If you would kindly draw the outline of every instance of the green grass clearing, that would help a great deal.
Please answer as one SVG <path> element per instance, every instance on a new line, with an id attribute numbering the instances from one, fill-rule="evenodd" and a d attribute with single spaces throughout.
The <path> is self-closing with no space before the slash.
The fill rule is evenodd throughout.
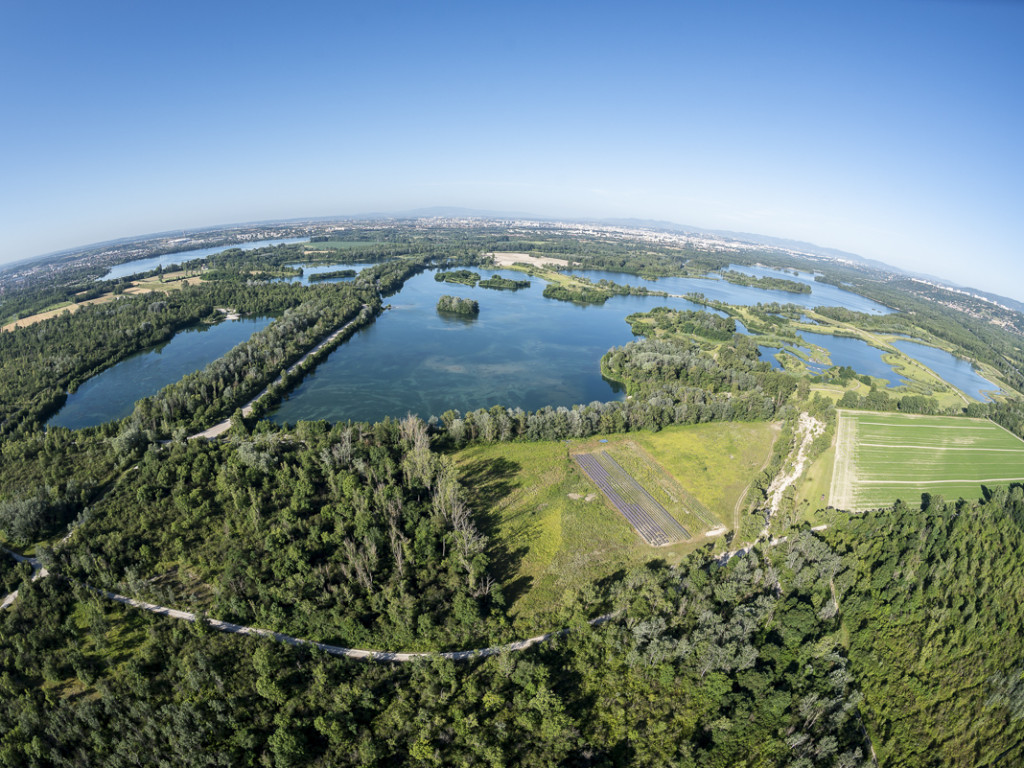
<path id="1" fill-rule="evenodd" d="M 640 432 L 608 436 L 606 445 L 594 440 L 563 442 L 508 443 L 474 446 L 455 454 L 471 501 L 493 543 L 491 559 L 510 605 L 509 614 L 525 628 L 542 627 L 554 617 L 565 593 L 584 589 L 596 581 L 655 558 L 674 563 L 696 549 L 710 545 L 724 547 L 724 537 L 709 538 L 699 535 L 689 541 L 662 547 L 649 547 L 572 461 L 570 452 L 582 452 L 589 445 L 613 452 L 618 459 L 629 453 L 628 444 L 640 446 L 650 459 L 641 481 L 654 494 L 654 488 L 681 487 L 698 499 L 724 526 L 731 527 L 734 511 L 767 458 L 779 428 L 770 423 L 717 423 L 667 428 L 657 433 Z M 650 480 L 657 473 L 668 475 L 659 482 Z M 635 458 L 627 469 L 633 471 L 641 460 Z"/>
<path id="2" fill-rule="evenodd" d="M 821 522 L 816 513 L 827 506 L 829 502 L 832 476 L 835 459 L 835 445 L 833 444 L 818 457 L 805 472 L 798 483 L 796 495 L 796 510 L 799 520 L 805 520 L 814 525 Z"/>
<path id="3" fill-rule="evenodd" d="M 603 444 L 592 441 L 584 446 L 582 452 L 592 453 L 605 451 L 638 483 L 679 522 L 695 537 L 726 522 L 709 510 L 702 502 L 679 483 L 673 475 L 656 461 L 636 440 L 626 439 Z"/>

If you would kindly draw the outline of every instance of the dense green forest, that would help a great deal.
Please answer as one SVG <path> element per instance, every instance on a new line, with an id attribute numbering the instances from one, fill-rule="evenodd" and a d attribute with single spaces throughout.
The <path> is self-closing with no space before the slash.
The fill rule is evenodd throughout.
<path id="1" fill-rule="evenodd" d="M 753 276 L 734 270 L 725 270 L 720 273 L 723 279 L 733 284 L 756 287 L 767 290 L 779 290 L 784 292 L 810 294 L 812 290 L 810 285 L 797 281 L 774 277 L 761 277 Z"/>
<path id="2" fill-rule="evenodd" d="M 443 271 L 438 271 L 434 276 L 435 281 L 474 286 L 480 281 L 480 274 L 464 269 L 463 270 Z"/>
<path id="3" fill-rule="evenodd" d="M 844 555 L 847 571 L 836 579 L 837 589 L 848 592 L 842 601 L 851 667 L 865 697 L 864 716 L 877 736 L 877 749 L 883 765 L 1017 765 L 1024 761 L 1024 618 L 1020 599 L 1024 583 L 1019 554 L 1024 543 L 1024 488 L 1016 484 L 1010 491 L 995 489 L 983 503 L 947 501 L 939 497 L 924 498 L 923 509 L 901 502 L 894 509 L 841 519 L 824 534 L 834 549 Z"/>
<path id="4" fill-rule="evenodd" d="M 479 304 L 476 300 L 457 297 L 449 295 L 443 295 L 438 299 L 437 306 L 437 311 L 444 313 L 471 316 L 475 316 L 479 314 L 480 310 Z"/>
<path id="5" fill-rule="evenodd" d="M 591 765 L 868 765 L 873 750 L 882 765 L 1013 765 L 1024 757 L 1019 631 L 1020 570 L 1015 561 L 1024 503 L 1020 489 L 965 507 L 933 500 L 922 510 L 904 505 L 875 515 L 837 519 L 823 536 L 796 531 L 782 544 L 722 563 L 696 556 L 675 570 L 652 563 L 562 605 L 571 633 L 528 651 L 460 664 L 438 659 L 403 665 L 345 661 L 263 640 L 230 635 L 116 606 L 62 579 L 50 578 L 26 588 L 20 601 L 0 618 L 1 758 L 7 765 L 65 765 L 103 753 L 106 766 L 156 762 L 161 752 L 169 764 L 367 765 L 410 764 Z M 618 612 L 612 621 L 592 628 L 579 619 L 606 608 Z M 1011 546 L 986 545 L 993 536 Z"/>
<path id="6" fill-rule="evenodd" d="M 323 272 L 313 273 L 308 276 L 309 282 L 317 282 L 354 277 L 357 275 L 357 271 L 353 269 L 343 269 L 341 270 L 334 270 Z"/>
<path id="7" fill-rule="evenodd" d="M 626 318 L 638 339 L 609 350 L 594 366 L 625 389 L 624 399 L 529 411 L 504 405 L 368 424 L 311 422 L 279 427 L 259 417 L 339 344 L 375 320 L 408 278 L 435 267 L 437 280 L 511 290 L 529 282 L 479 276 L 490 251 L 525 252 L 645 277 L 723 274 L 734 264 L 809 268 L 794 255 L 760 250 L 726 253 L 565 233 L 546 227 L 512 233 L 498 225 L 432 230 L 393 223 L 312 234 L 311 241 L 249 251 L 234 248 L 187 266 L 194 283 L 140 295 L 134 281 L 96 282 L 97 268 L 73 264 L 2 298 L 3 315 L 27 314 L 75 296 L 105 300 L 0 336 L 0 544 L 38 558 L 51 575 L 32 582 L 33 568 L 0 552 L 0 599 L 18 588 L 18 599 L 0 613 L 0 766 L 156 765 L 353 766 L 393 765 L 578 766 L 1004 766 L 1024 763 L 1024 569 L 1024 486 L 986 488 L 981 500 L 912 495 L 891 507 L 861 514 L 819 509 L 815 530 L 793 510 L 792 491 L 774 514 L 768 502 L 770 484 L 792 464 L 801 413 L 818 418 L 825 431 L 806 448 L 809 464 L 830 448 L 837 406 L 987 417 L 1024 439 L 1024 402 L 1014 394 L 953 409 L 919 394 L 892 397 L 852 369 L 835 366 L 816 378 L 776 370 L 758 354 L 759 336 L 790 340 L 804 309 L 788 303 L 732 308 L 694 296 L 715 312 L 659 308 Z M 460 473 L 459 452 L 473 444 L 573 440 L 711 421 L 773 421 L 780 436 L 736 509 L 737 531 L 693 543 L 682 555 L 652 548 L 649 558 L 558 594 L 536 615 L 515 613 L 515 586 L 504 578 L 526 554 L 487 509 L 470 507 L 474 482 L 489 476 L 494 495 L 522 494 L 511 458 Z M 198 323 L 218 322 L 226 309 L 275 321 L 210 365 L 139 401 L 129 418 L 84 430 L 42 427 L 70 391 L 112 364 Z M 856 267 L 817 265 L 820 280 L 849 287 L 896 310 L 879 316 L 820 306 L 816 313 L 869 332 L 913 334 L 995 367 L 1010 386 L 1024 386 L 1020 338 L 997 323 L 939 305 L 924 289 Z M 487 648 L 554 631 L 545 643 L 461 661 L 432 656 L 408 663 L 344 658 L 267 638 L 216 631 L 208 617 L 350 648 L 429 652 Z M 585 302 L 649 290 L 558 275 L 544 296 Z M 314 265 L 372 264 L 350 280 L 302 285 L 281 280 Z M 108 600 L 101 589 L 199 615 L 194 623 Z M 227 418 L 232 426 L 217 440 L 189 437 Z M 511 522 L 518 532 L 540 525 L 528 513 Z M 240 409 L 260 396 L 250 416 Z"/>
<path id="8" fill-rule="evenodd" d="M 833 570 L 837 559 L 817 538 L 797 538 L 786 550 L 738 558 L 726 567 L 696 557 L 682 568 L 642 567 L 610 586 L 564 605 L 571 633 L 530 651 L 460 664 L 438 659 L 399 665 L 336 660 L 316 652 L 235 636 L 114 606 L 62 579 L 50 578 L 28 588 L 14 609 L 0 617 L 1 759 L 10 765 L 70 765 L 102 753 L 105 764 L 274 765 L 735 765 L 739 764 L 862 765 L 869 750 L 858 706 L 862 698 L 836 634 L 839 623 L 821 574 Z M 592 629 L 578 619 L 604 601 L 618 612 L 615 620 Z"/>
<path id="9" fill-rule="evenodd" d="M 519 290 L 529 287 L 531 283 L 529 280 L 517 280 L 506 278 L 495 274 L 488 278 L 484 279 L 479 282 L 479 287 L 501 290 Z"/>
<path id="10" fill-rule="evenodd" d="M 546 286 L 542 295 L 547 298 L 584 304 L 604 304 L 609 298 L 619 295 L 668 295 L 663 292 L 653 291 L 644 286 L 636 287 L 628 285 L 622 285 L 604 279 L 594 282 L 586 278 L 574 277 L 572 281 L 567 283 L 553 283 Z"/>
<path id="11" fill-rule="evenodd" d="M 635 313 L 627 316 L 626 320 L 630 325 L 635 335 L 682 334 L 693 334 L 716 341 L 730 341 L 736 331 L 736 322 L 732 318 L 719 316 L 708 312 L 685 310 L 680 312 L 666 307 L 656 307 L 648 313 Z"/>
<path id="12" fill-rule="evenodd" d="M 81 581 L 153 600 L 208 611 L 211 615 L 240 623 L 266 626 L 341 645 L 406 648 L 434 648 L 449 643 L 487 644 L 488 632 L 500 632 L 500 619 L 488 630 L 481 623 L 502 600 L 488 573 L 485 543 L 468 509 L 450 461 L 432 452 L 425 422 L 413 418 L 355 427 L 305 423 L 293 434 L 268 430 L 224 444 L 190 440 L 149 451 L 136 463 L 131 482 L 120 485 L 94 505 L 71 541 L 59 550 L 58 570 Z"/>

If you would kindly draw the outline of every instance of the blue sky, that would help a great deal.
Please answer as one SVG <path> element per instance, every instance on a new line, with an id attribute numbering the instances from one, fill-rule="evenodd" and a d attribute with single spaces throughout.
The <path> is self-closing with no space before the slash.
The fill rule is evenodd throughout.
<path id="1" fill-rule="evenodd" d="M 570 217 L 630 216 L 809 240 L 1024 300 L 1024 3 L 978 1 L 626 3 L 144 3 L 0 2 L 0 263 L 110 238 L 241 221 L 396 210 L 445 205 Z"/>

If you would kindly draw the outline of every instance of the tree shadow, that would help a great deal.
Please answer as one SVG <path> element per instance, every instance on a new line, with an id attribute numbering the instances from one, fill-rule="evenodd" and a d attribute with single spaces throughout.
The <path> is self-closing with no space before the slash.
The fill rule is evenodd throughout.
<path id="1" fill-rule="evenodd" d="M 489 519 L 493 517 L 493 508 L 511 494 L 518 486 L 515 479 L 521 467 L 519 463 L 501 457 L 487 460 L 483 459 L 471 462 L 460 469 L 460 481 L 469 493 L 474 509 L 488 518 L 488 526 L 497 522 Z"/>
<path id="2" fill-rule="evenodd" d="M 489 542 L 488 556 L 492 575 L 500 583 L 507 604 L 514 602 L 532 586 L 532 578 L 524 576 L 515 578 L 522 560 L 529 551 L 527 546 L 513 546 L 513 542 L 518 536 L 501 536 L 499 515 L 494 510 L 520 486 L 516 479 L 521 468 L 520 463 L 501 457 L 477 460 L 462 467 L 459 480 L 469 493 L 469 501 L 476 513 L 476 520 L 481 533 L 485 534 Z"/>

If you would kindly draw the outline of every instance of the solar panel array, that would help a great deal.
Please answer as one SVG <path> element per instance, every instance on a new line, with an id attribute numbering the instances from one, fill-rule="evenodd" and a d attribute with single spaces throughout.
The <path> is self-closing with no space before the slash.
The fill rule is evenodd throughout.
<path id="1" fill-rule="evenodd" d="M 642 454 L 635 457 L 657 475 L 667 476 L 670 480 L 671 488 L 665 488 L 666 492 L 672 501 L 681 505 L 685 513 L 691 515 L 703 526 L 710 529 L 718 527 L 721 523 L 705 505 L 681 486 L 659 465 L 648 456 Z"/>
<path id="2" fill-rule="evenodd" d="M 577 454 L 573 457 L 580 467 L 610 501 L 626 518 L 646 542 L 653 546 L 660 546 L 692 538 L 687 530 L 656 500 L 605 451 L 600 454 Z"/>
<path id="3" fill-rule="evenodd" d="M 684 506 L 690 514 L 697 518 L 701 523 L 709 528 L 714 528 L 722 524 L 706 506 L 695 497 L 684 489 L 679 489 L 681 493 L 681 499 Z"/>

